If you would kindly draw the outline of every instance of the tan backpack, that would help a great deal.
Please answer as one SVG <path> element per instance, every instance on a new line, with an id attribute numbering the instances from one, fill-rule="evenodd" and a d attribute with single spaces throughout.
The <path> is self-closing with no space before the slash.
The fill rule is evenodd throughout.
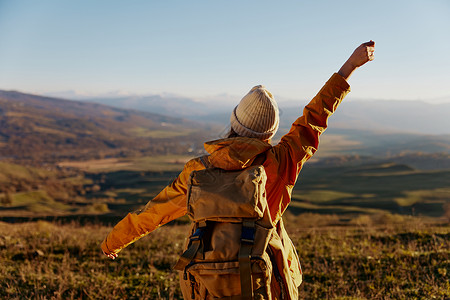
<path id="1" fill-rule="evenodd" d="M 207 168 L 203 170 L 193 171 L 188 182 L 187 201 L 187 207 L 189 218 L 194 222 L 185 251 L 174 268 L 182 272 L 181 287 L 185 299 L 281 299 L 285 298 L 286 294 L 290 295 L 290 288 L 284 289 L 287 281 L 281 276 L 269 244 L 279 245 L 282 249 L 281 240 L 271 221 L 265 193 L 266 174 L 263 166 L 252 166 L 244 170 L 230 171 L 209 167 L 207 160 L 202 157 L 202 162 Z"/>

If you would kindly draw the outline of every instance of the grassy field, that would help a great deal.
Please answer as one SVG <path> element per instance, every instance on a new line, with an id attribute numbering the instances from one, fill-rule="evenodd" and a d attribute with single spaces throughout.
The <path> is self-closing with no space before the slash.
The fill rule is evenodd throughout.
<path id="1" fill-rule="evenodd" d="M 175 178 L 188 158 L 184 156 L 140 157 L 130 159 L 118 158 L 66 163 L 57 168 L 40 168 L 0 163 L 0 218 L 14 222 L 30 221 L 20 224 L 0 223 L 0 299 L 181 299 L 177 275 L 171 268 L 181 251 L 188 225 L 186 218 L 163 227 L 123 251 L 117 261 L 111 261 L 102 256 L 99 245 L 113 224 L 129 212 L 140 208 Z M 400 163 L 390 162 L 373 164 L 350 164 L 337 167 L 317 167 L 311 164 L 305 167 L 293 192 L 291 204 L 285 216 L 287 227 L 300 256 L 304 272 L 304 282 L 300 289 L 301 299 L 445 299 L 450 298 L 449 272 L 450 268 L 450 170 L 418 170 Z"/>
<path id="2" fill-rule="evenodd" d="M 193 156 L 181 155 L 159 155 L 151 156 L 132 158 L 121 158 L 123 159 L 113 158 L 96 160 L 82 161 L 72 161 L 62 162 L 58 164 L 58 166 L 76 168 L 88 172 L 96 173 L 103 172 L 111 172 L 123 170 L 128 171 L 151 171 L 155 172 L 172 171 L 181 171 L 184 165 Z"/>
<path id="3" fill-rule="evenodd" d="M 450 201 L 450 170 L 417 170 L 405 165 L 392 163 L 352 166 L 326 167 L 319 168 L 309 165 L 305 166 L 294 189 L 293 196 L 294 202 L 291 208 L 297 212 L 316 212 L 346 214 L 354 212 L 359 213 L 372 213 L 387 212 L 396 214 L 417 215 L 440 217 L 444 215 L 446 207 Z"/>
<path id="4" fill-rule="evenodd" d="M 300 215 L 286 214 L 288 231 L 299 253 L 304 271 L 304 280 L 300 289 L 300 299 L 446 299 L 450 297 L 450 225 L 417 218 L 394 215 L 381 215 L 363 216 L 344 222 L 336 215 L 309 214 Z M 188 225 L 172 225 L 164 226 L 121 252 L 117 260 L 112 261 L 102 255 L 99 244 L 111 228 L 99 225 L 59 224 L 41 221 L 19 224 L 0 223 L 0 280 L 2 284 L 0 299 L 181 299 L 177 274 L 171 269 L 181 250 Z"/>
<path id="5" fill-rule="evenodd" d="M 138 209 L 160 192 L 165 186 L 174 180 L 189 157 L 180 155 L 141 157 L 130 159 L 104 159 L 81 162 L 63 162 L 58 169 L 48 169 L 0 163 L 0 218 L 38 218 L 55 216 L 60 219 L 67 215 L 72 220 L 74 215 L 97 215 L 100 219 L 105 218 L 109 221 L 117 221 L 126 213 Z M 292 213 L 297 214 L 308 212 L 315 213 L 347 215 L 349 219 L 361 214 L 373 214 L 386 213 L 421 216 L 442 217 L 450 214 L 450 171 L 445 169 L 441 170 L 418 170 L 403 164 L 389 162 L 385 163 L 354 165 L 350 164 L 333 167 L 317 167 L 313 164 L 306 164 L 292 193 L 292 202 L 289 208 Z"/>

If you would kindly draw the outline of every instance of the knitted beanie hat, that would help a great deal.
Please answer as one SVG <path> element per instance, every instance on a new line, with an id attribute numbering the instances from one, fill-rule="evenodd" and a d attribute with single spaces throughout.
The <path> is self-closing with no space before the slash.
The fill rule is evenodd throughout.
<path id="1" fill-rule="evenodd" d="M 230 119 L 231 127 L 237 134 L 241 136 L 257 138 L 263 140 L 267 140 L 273 137 L 278 129 L 279 125 L 279 112 L 277 104 L 272 95 L 264 86 L 260 85 L 253 87 L 247 95 L 243 97 L 239 104 L 235 108 Z"/>

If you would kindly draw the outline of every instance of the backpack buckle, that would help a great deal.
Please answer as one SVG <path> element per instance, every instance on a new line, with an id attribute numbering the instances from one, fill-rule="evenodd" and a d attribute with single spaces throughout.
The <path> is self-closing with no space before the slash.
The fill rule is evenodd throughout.
<path id="1" fill-rule="evenodd" d="M 205 227 L 201 227 L 197 228 L 195 232 L 194 232 L 190 238 L 190 241 L 197 241 L 202 239 L 205 232 Z"/>

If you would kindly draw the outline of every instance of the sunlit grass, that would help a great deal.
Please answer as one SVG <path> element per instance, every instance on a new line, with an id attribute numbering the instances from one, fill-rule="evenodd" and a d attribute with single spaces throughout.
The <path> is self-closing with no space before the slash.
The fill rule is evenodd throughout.
<path id="1" fill-rule="evenodd" d="M 298 251 L 303 266 L 304 280 L 300 289 L 300 299 L 444 299 L 450 297 L 449 271 L 450 265 L 450 224 L 432 223 L 425 219 L 395 215 L 365 215 L 344 223 L 338 215 L 303 214 L 298 216 L 288 213 L 285 219 L 287 229 Z M 111 228 L 98 225 L 57 224 L 40 221 L 35 223 L 13 224 L 0 223 L 0 281 L 4 287 L 0 291 L 0 299 L 77 299 L 81 298 L 96 299 L 181 299 L 176 272 L 171 269 L 182 249 L 188 225 L 172 225 L 162 227 L 121 252 L 117 260 L 111 261 L 102 255 L 99 245 Z"/>
<path id="2" fill-rule="evenodd" d="M 60 163 L 59 165 L 65 167 L 73 167 L 81 170 L 95 173 L 96 172 L 112 172 L 120 170 L 135 171 L 153 171 L 157 172 L 168 171 L 182 171 L 184 164 L 193 156 L 185 155 L 154 155 L 156 156 L 151 156 L 131 158 L 113 158 L 83 161 L 68 161 Z"/>
<path id="3" fill-rule="evenodd" d="M 319 189 L 321 190 L 314 190 L 308 191 L 301 193 L 296 194 L 296 197 L 303 199 L 303 200 L 315 203 L 321 203 L 333 201 L 344 198 L 355 197 L 356 195 L 354 194 L 342 192 L 323 189 Z"/>
<path id="4" fill-rule="evenodd" d="M 12 196 L 12 202 L 9 207 L 20 207 L 25 206 L 27 211 L 39 214 L 43 214 L 47 213 L 51 214 L 57 212 L 68 212 L 74 208 L 69 205 L 56 201 L 48 196 L 47 192 L 40 190 L 34 191 L 17 193 Z"/>
<path id="5" fill-rule="evenodd" d="M 188 135 L 196 132 L 196 130 L 194 129 L 185 129 L 177 127 L 178 128 L 173 128 L 173 130 L 152 130 L 145 128 L 140 127 L 136 127 L 129 130 L 134 135 L 140 137 L 161 138 L 174 138 Z"/>
<path id="6" fill-rule="evenodd" d="M 450 188 L 440 188 L 438 189 L 428 190 L 406 191 L 405 192 L 403 197 L 398 197 L 394 199 L 400 206 L 410 206 L 416 203 L 421 202 L 426 202 L 436 200 L 438 201 L 442 199 L 450 199 Z"/>
<path id="7" fill-rule="evenodd" d="M 41 177 L 50 176 L 54 174 L 50 171 L 40 168 L 27 167 L 16 164 L 0 162 L 0 182 L 3 181 L 9 180 L 10 178 L 14 178 L 18 180 L 25 179 L 32 179 L 36 177 Z"/>

